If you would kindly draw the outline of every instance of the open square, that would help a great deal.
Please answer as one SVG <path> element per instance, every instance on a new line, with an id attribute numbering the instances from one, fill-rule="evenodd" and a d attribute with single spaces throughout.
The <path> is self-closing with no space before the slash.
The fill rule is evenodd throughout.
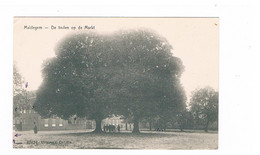
<path id="1" fill-rule="evenodd" d="M 79 131 L 60 131 L 56 132 L 50 131 L 42 131 L 37 134 L 34 134 L 33 131 L 28 131 L 18 132 L 19 136 L 15 138 L 17 143 L 23 143 L 21 144 L 14 144 L 14 148 L 41 149 L 175 149 L 179 150 L 188 149 L 217 149 L 218 145 L 218 136 L 217 132 L 212 132 L 206 133 L 202 131 L 189 131 L 185 132 L 171 131 L 162 132 L 150 131 L 143 131 L 139 134 L 132 134 L 129 132 L 113 133 L 109 133 L 97 134 L 91 133 L 91 130 L 83 130 Z"/>
<path id="2" fill-rule="evenodd" d="M 13 108 L 13 148 L 48 149 L 181 149 L 218 149 L 218 108 L 219 104 L 218 79 L 218 53 L 219 49 L 218 42 L 219 22 L 218 18 L 83 18 L 66 18 L 58 17 L 48 18 L 14 17 L 14 24 Z"/>

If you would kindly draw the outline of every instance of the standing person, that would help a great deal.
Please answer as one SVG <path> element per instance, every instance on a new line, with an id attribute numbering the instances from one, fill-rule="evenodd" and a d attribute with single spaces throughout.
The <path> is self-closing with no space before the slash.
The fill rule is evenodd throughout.
<path id="1" fill-rule="evenodd" d="M 105 128 L 105 132 L 108 132 L 108 125 L 106 123 Z"/>
<path id="2" fill-rule="evenodd" d="M 117 128 L 118 132 L 120 132 L 120 125 L 118 125 Z"/>
<path id="3" fill-rule="evenodd" d="M 108 127 L 109 133 L 111 132 L 111 127 L 110 123 Z"/>
<path id="4" fill-rule="evenodd" d="M 115 129 L 116 131 L 115 125 L 112 125 L 112 132 L 116 132 Z"/>
<path id="5" fill-rule="evenodd" d="M 38 129 L 35 123 L 34 129 L 34 133 L 37 134 L 38 130 Z"/>
<path id="6" fill-rule="evenodd" d="M 111 125 L 111 132 L 114 132 L 114 125 Z"/>
<path id="7" fill-rule="evenodd" d="M 106 132 L 106 129 L 105 131 L 106 127 L 104 123 L 103 127 L 103 131 Z"/>

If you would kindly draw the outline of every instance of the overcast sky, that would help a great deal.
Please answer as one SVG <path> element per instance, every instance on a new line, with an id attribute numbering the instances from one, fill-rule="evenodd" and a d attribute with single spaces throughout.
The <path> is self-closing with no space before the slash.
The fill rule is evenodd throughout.
<path id="1" fill-rule="evenodd" d="M 218 90 L 219 44 L 219 22 L 218 18 L 16 18 L 14 21 L 14 61 L 19 71 L 29 85 L 28 90 L 37 90 L 42 81 L 41 72 L 43 61 L 54 56 L 54 50 L 57 43 L 59 41 L 68 34 L 78 31 L 84 32 L 86 30 L 63 30 L 57 28 L 61 26 L 75 27 L 82 26 L 95 26 L 95 29 L 87 30 L 102 33 L 112 33 L 115 31 L 124 29 L 147 28 L 156 32 L 166 38 L 173 47 L 173 55 L 181 58 L 185 67 L 185 70 L 181 78 L 181 82 L 186 92 L 188 99 L 194 89 L 209 86 L 217 90 Z M 42 26 L 43 29 L 34 30 L 32 29 L 25 29 L 24 26 Z M 53 24 L 57 29 L 53 30 L 50 28 Z M 48 30 L 44 28 L 48 26 Z"/>

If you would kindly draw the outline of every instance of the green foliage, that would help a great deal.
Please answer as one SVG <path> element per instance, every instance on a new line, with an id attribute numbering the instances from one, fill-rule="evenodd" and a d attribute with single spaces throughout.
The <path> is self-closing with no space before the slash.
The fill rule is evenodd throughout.
<path id="1" fill-rule="evenodd" d="M 208 87 L 206 88 L 200 89 L 193 92 L 193 95 L 190 102 L 191 108 L 192 109 L 190 109 L 194 117 L 196 124 L 205 126 L 205 130 L 207 133 L 209 123 L 212 123 L 218 120 L 218 92 L 217 92 L 213 89 Z"/>

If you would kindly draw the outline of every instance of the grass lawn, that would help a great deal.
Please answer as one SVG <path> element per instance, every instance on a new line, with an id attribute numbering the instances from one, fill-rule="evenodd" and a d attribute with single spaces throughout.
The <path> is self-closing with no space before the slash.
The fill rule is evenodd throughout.
<path id="1" fill-rule="evenodd" d="M 16 143 L 23 143 L 21 144 L 14 144 L 13 147 L 16 148 L 31 148 L 42 149 L 40 148 L 49 149 L 218 149 L 218 132 L 213 132 L 205 133 L 202 131 L 195 131 L 181 132 L 173 131 L 169 132 L 153 131 L 143 131 L 139 134 L 134 134 L 125 131 L 120 133 L 111 133 L 95 134 L 91 133 L 91 130 L 77 131 L 69 130 L 71 131 L 39 131 L 38 134 L 34 134 L 33 131 L 29 131 L 15 132 L 15 134 L 18 134 L 18 137 L 14 137 Z"/>

